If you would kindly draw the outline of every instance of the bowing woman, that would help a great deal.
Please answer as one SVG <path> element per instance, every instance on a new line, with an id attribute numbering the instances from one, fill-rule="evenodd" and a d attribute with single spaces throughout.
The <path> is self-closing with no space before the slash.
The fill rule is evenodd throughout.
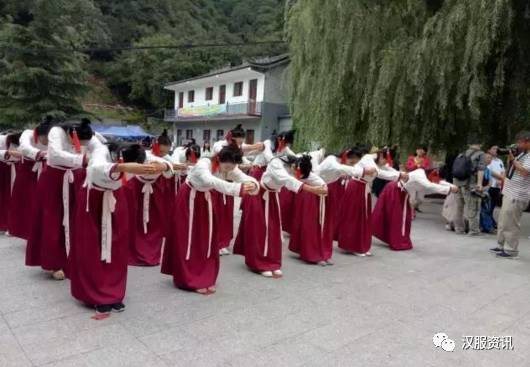
<path id="1" fill-rule="evenodd" d="M 325 182 L 321 177 L 312 172 L 311 156 L 305 155 L 297 159 L 297 164 L 296 169 L 303 183 L 317 190 L 318 197 L 307 190 L 299 193 L 295 196 L 292 216 L 298 219 L 292 225 L 289 246 L 290 250 L 300 255 L 300 259 L 309 263 L 318 264 L 322 266 L 333 265 L 332 258 L 333 230 L 332 225 L 333 221 L 327 210 L 327 197 L 325 196 L 328 192 Z"/>
<path id="2" fill-rule="evenodd" d="M 360 166 L 356 165 L 360 160 L 364 154 L 364 152 L 361 147 L 355 146 L 344 150 L 338 155 L 331 155 L 325 158 L 315 171 L 324 181 L 328 188 L 328 193 L 326 205 L 327 213 L 326 217 L 330 221 L 334 240 L 338 240 L 338 228 L 341 202 L 342 203 L 346 185 L 351 178 L 362 179 L 362 177 L 371 175 L 375 172 L 375 168 L 367 168 L 365 169 Z"/>
<path id="3" fill-rule="evenodd" d="M 150 164 L 159 164 L 166 168 L 153 174 L 135 175 L 127 184 L 130 212 L 134 217 L 131 222 L 135 226 L 134 235 L 130 243 L 129 265 L 138 266 L 155 266 L 160 265 L 162 244 L 167 235 L 168 222 L 167 213 L 171 206 L 167 204 L 168 179 L 174 176 L 173 165 L 163 157 L 168 155 L 171 143 L 165 129 L 163 134 L 159 136 L 152 146 L 152 150 L 146 154 L 146 162 Z"/>
<path id="4" fill-rule="evenodd" d="M 0 231 L 8 232 L 10 212 L 11 203 L 12 194 L 16 177 L 16 170 L 22 156 L 18 149 L 21 132 L 13 132 L 4 135 L 0 135 L 0 219 Z M 22 202 L 17 204 L 22 205 Z"/>
<path id="5" fill-rule="evenodd" d="M 413 210 L 409 199 L 417 193 L 428 194 L 438 194 L 447 195 L 452 192 L 455 193 L 459 191 L 457 187 L 444 181 L 437 184 L 430 182 L 427 177 L 423 168 L 418 168 L 408 174 L 408 178 L 404 177 L 398 181 L 387 184 L 383 190 L 376 204 L 372 217 L 372 224 L 374 236 L 389 245 L 390 249 L 395 250 L 410 250 L 413 246 L 410 238 L 412 214 Z"/>
<path id="6" fill-rule="evenodd" d="M 376 154 L 365 154 L 355 166 L 365 170 L 362 178 L 351 177 L 346 186 L 339 213 L 338 234 L 338 246 L 346 252 L 359 256 L 371 256 L 370 252 L 372 237 L 372 203 L 371 184 L 375 177 L 390 181 L 396 181 L 401 178 L 403 179 L 407 177 L 407 173 L 402 173 L 387 166 L 385 161 L 384 152 L 381 151 Z"/>
<path id="7" fill-rule="evenodd" d="M 52 118 L 49 116 L 34 129 L 28 129 L 21 133 L 18 150 L 22 156 L 22 160 L 17 166 L 10 208 L 9 223 L 9 231 L 10 235 L 28 240 L 32 225 L 32 207 L 37 199 L 36 192 L 38 180 L 44 167 L 47 151 L 48 137 L 48 133 L 52 126 Z M 27 203 L 22 206 L 21 203 Z"/>
<path id="8" fill-rule="evenodd" d="M 72 296 L 83 303 L 95 307 L 97 313 L 121 312 L 125 307 L 123 303 L 126 286 L 129 243 L 132 236 L 129 225 L 128 203 L 124 186 L 127 181 L 127 175 L 145 175 L 158 173 L 167 168 L 160 164 L 144 164 L 147 155 L 139 144 L 111 144 L 107 145 L 97 142 L 91 155 L 87 169 L 86 182 L 77 194 L 73 236 L 75 245 L 71 253 L 71 265 L 70 275 Z"/>
<path id="9" fill-rule="evenodd" d="M 86 153 L 90 151 L 99 138 L 95 136 L 88 119 L 83 119 L 81 123 L 73 123 L 52 127 L 48 134 L 47 167 L 41 174 L 38 182 L 36 202 L 32 211 L 33 223 L 26 250 L 26 266 L 39 266 L 43 269 L 52 272 L 52 277 L 57 280 L 63 280 L 71 243 L 71 227 L 73 219 L 76 188 L 80 188 L 84 179 L 84 168 L 88 160 Z"/>
<path id="10" fill-rule="evenodd" d="M 233 228 L 234 208 L 234 200 L 232 196 L 226 195 L 212 190 L 212 199 L 215 215 L 216 225 L 219 230 L 216 236 L 216 245 L 221 255 L 230 255 L 229 246 L 234 236 Z M 227 133 L 225 139 L 217 141 L 213 146 L 213 155 L 219 154 L 222 148 L 230 145 L 234 145 L 240 148 L 244 155 L 256 151 L 262 151 L 264 147 L 263 143 L 249 144 L 244 143 L 246 133 L 241 123 Z M 248 165 L 249 161 L 243 156 L 242 163 Z"/>
<path id="11" fill-rule="evenodd" d="M 236 145 L 230 145 L 222 148 L 218 154 L 210 159 L 202 158 L 190 171 L 185 183 L 178 193 L 173 218 L 172 232 L 166 243 L 162 272 L 173 276 L 173 281 L 176 287 L 206 295 L 214 293 L 216 289 L 215 285 L 219 270 L 219 253 L 214 243 L 219 221 L 214 220 L 214 210 L 211 193 L 215 190 L 220 193 L 231 196 L 255 195 L 259 194 L 259 186 L 256 180 L 244 174 L 238 167 L 242 160 L 242 152 Z"/>
<path id="12" fill-rule="evenodd" d="M 308 177 L 312 167 L 309 160 L 309 172 L 304 171 L 299 180 L 289 172 L 298 171 L 299 163 L 310 157 L 298 158 L 291 156 L 283 156 L 271 160 L 261 178 L 261 191 L 259 196 L 248 196 L 243 199 L 241 220 L 236 240 L 234 246 L 234 253 L 245 256 L 245 263 L 249 269 L 266 277 L 273 277 L 278 278 L 282 276 L 282 237 L 279 192 L 284 187 L 293 192 L 297 193 L 302 191 L 307 192 L 316 199 L 327 192 L 325 188 L 307 184 L 301 180 Z"/>

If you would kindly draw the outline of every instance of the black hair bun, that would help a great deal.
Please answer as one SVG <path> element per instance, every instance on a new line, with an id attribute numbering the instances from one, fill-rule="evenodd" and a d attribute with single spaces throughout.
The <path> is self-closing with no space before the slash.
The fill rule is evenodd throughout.
<path id="1" fill-rule="evenodd" d="M 91 125 L 91 121 L 87 118 L 82 118 L 81 121 L 81 126 L 87 126 Z"/>

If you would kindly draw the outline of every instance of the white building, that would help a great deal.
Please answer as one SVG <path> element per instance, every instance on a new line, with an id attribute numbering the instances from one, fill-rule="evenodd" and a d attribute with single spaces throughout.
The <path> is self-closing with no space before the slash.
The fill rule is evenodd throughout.
<path id="1" fill-rule="evenodd" d="M 274 130 L 279 132 L 291 127 L 291 121 L 287 104 L 287 68 L 290 60 L 287 55 L 246 62 L 241 65 L 220 70 L 216 70 L 204 75 L 168 84 L 164 88 L 175 92 L 174 108 L 165 112 L 165 120 L 174 123 L 174 141 L 179 145 L 193 137 L 200 145 L 207 141 L 211 143 L 223 138 L 230 129 L 241 123 L 247 132 L 247 142 L 251 143 L 268 138 Z"/>

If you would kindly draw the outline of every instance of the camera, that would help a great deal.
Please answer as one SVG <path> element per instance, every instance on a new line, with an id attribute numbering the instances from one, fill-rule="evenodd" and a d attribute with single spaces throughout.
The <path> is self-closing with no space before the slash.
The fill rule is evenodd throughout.
<path id="1" fill-rule="evenodd" d="M 498 148 L 497 152 L 498 152 L 499 155 L 507 155 L 511 152 L 514 156 L 518 155 L 518 148 L 516 144 L 512 144 L 507 147 L 503 148 Z"/>

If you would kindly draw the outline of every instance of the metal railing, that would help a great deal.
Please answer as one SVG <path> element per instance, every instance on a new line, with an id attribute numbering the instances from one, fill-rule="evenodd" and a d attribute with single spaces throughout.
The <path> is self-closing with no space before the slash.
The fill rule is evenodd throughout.
<path id="1" fill-rule="evenodd" d="M 233 116 L 262 116 L 264 102 L 243 102 L 241 103 L 227 103 L 224 105 L 200 106 L 196 106 L 178 110 L 172 109 L 165 110 L 164 120 L 172 122 L 177 121 L 202 120 L 207 119 L 220 119 Z"/>

